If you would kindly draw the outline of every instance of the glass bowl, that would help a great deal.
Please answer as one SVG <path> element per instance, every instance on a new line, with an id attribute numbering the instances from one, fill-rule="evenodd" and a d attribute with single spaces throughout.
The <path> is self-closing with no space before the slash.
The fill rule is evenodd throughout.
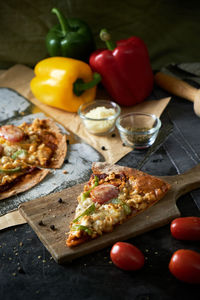
<path id="1" fill-rule="evenodd" d="M 120 114 L 121 110 L 119 106 L 119 105 L 114 102 L 106 100 L 96 100 L 94 101 L 85 103 L 80 106 L 78 110 L 78 113 L 81 119 L 83 124 L 88 132 L 95 135 L 101 136 L 106 135 L 111 132 L 115 129 L 115 124 L 116 120 Z"/>
<path id="2" fill-rule="evenodd" d="M 159 130 L 161 126 L 161 122 L 160 120 L 156 115 L 136 112 L 132 113 L 124 114 L 120 116 L 119 116 L 116 122 L 116 125 L 118 129 L 122 142 L 127 146 L 131 147 L 135 149 L 145 149 L 151 146 L 154 142 L 158 134 Z"/>

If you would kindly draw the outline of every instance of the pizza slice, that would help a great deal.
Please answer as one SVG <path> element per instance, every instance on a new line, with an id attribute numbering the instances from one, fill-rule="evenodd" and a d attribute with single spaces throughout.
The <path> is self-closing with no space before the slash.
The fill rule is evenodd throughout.
<path id="1" fill-rule="evenodd" d="M 36 118 L 32 123 L 24 123 L 18 126 L 12 125 L 5 125 L 0 128 L 0 149 L 1 161 L 5 161 L 14 164 L 18 161 L 21 161 L 29 165 L 38 166 L 38 167 L 59 168 L 61 167 L 65 158 L 67 150 L 66 136 L 62 134 L 56 124 L 52 120 L 48 119 L 40 119 Z"/>
<path id="2" fill-rule="evenodd" d="M 78 197 L 78 203 L 75 214 L 75 218 L 71 223 L 66 244 L 70 247 L 76 246 L 88 240 L 96 238 L 104 233 L 113 231 L 115 226 L 124 222 L 128 219 L 145 210 L 164 197 L 164 196 L 170 188 L 169 184 L 158 178 L 147 174 L 139 170 L 117 165 L 112 165 L 108 163 L 97 162 L 92 164 L 92 170 L 93 172 L 88 182 L 85 184 L 83 192 Z"/>
<path id="3" fill-rule="evenodd" d="M 0 200 L 25 191 L 31 188 L 43 180 L 49 172 L 48 168 L 60 168 L 64 161 L 67 150 L 66 136 L 62 134 L 56 124 L 51 119 L 36 119 L 31 123 L 24 123 L 18 126 L 12 125 L 5 125 L 0 127 Z"/>
<path id="4" fill-rule="evenodd" d="M 33 167 L 27 166 L 23 168 L 8 169 L 8 171 L 0 170 L 0 200 L 2 200 L 15 195 L 26 191 L 30 189 L 36 185 L 40 182 L 46 177 L 49 172 L 49 170 L 45 169 L 40 169 L 36 167 Z"/>

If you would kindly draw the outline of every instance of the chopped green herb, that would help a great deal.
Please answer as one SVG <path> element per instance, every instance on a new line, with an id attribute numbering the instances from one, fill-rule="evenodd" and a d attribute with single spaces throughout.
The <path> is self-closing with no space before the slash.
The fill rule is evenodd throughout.
<path id="1" fill-rule="evenodd" d="M 119 204 L 120 202 L 121 201 L 117 198 L 114 198 L 114 200 L 113 198 L 111 202 L 114 204 Z"/>
<path id="2" fill-rule="evenodd" d="M 153 134 L 149 134 L 148 131 L 152 128 L 150 127 L 142 127 L 140 128 L 126 127 L 127 131 L 132 132 L 133 134 L 131 134 L 131 135 L 127 133 L 127 140 L 132 143 L 139 143 L 137 144 L 147 143 L 149 141 Z M 141 133 L 142 134 L 138 134 L 137 133 Z"/>
<path id="3" fill-rule="evenodd" d="M 122 205 L 127 216 L 128 215 L 131 213 L 131 208 L 125 203 L 122 204 Z"/>
<path id="4" fill-rule="evenodd" d="M 23 149 L 21 149 L 17 151 L 10 157 L 13 159 L 15 159 L 21 155 L 21 154 L 26 155 L 27 153 L 27 151 Z"/>
<path id="5" fill-rule="evenodd" d="M 88 196 L 89 198 L 90 192 L 91 190 L 87 191 L 81 194 L 81 201 L 87 200 L 86 199 Z"/>
<path id="6" fill-rule="evenodd" d="M 118 204 L 122 205 L 123 208 L 126 214 L 127 215 L 131 213 L 131 207 L 130 209 L 129 205 L 127 205 L 124 201 L 117 199 L 119 198 L 115 198 L 110 201 L 114 204 Z"/>
<path id="7" fill-rule="evenodd" d="M 99 185 L 99 179 L 95 174 L 94 178 L 95 180 L 93 186 L 87 191 L 82 193 L 81 196 L 81 201 L 83 201 L 88 197 L 90 196 L 90 192 L 97 186 Z"/>
<path id="8" fill-rule="evenodd" d="M 95 211 L 95 205 L 93 202 L 93 204 L 89 206 L 86 210 L 75 219 L 74 218 L 73 223 L 75 223 L 79 221 L 82 217 L 86 215 L 87 216 L 91 214 Z"/>
<path id="9" fill-rule="evenodd" d="M 17 172 L 21 170 L 21 167 L 17 167 L 13 169 L 0 169 L 0 173 L 7 173 L 8 174 Z"/>
<path id="10" fill-rule="evenodd" d="M 73 227 L 72 225 L 71 231 L 76 231 L 80 230 L 84 231 L 89 235 L 93 234 L 92 233 L 92 231 L 89 227 L 81 225 L 74 225 Z"/>
<path id="11" fill-rule="evenodd" d="M 94 177 L 95 181 L 93 187 L 95 187 L 99 185 L 99 179 L 96 175 Z"/>

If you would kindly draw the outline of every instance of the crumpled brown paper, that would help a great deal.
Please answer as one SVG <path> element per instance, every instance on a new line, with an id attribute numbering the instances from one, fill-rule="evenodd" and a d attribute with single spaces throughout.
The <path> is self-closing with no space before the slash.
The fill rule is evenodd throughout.
<path id="1" fill-rule="evenodd" d="M 19 212 L 20 211 L 17 210 L 10 212 L 0 217 L 0 230 L 10 227 L 18 225 L 25 224 L 26 222 L 26 221 L 23 217 Z"/>
<path id="2" fill-rule="evenodd" d="M 92 146 L 99 152 L 102 154 L 106 161 L 110 163 L 115 163 L 121 158 L 131 151 L 132 151 L 132 148 L 122 146 L 122 142 L 118 132 L 116 128 L 115 132 L 117 137 L 105 136 L 96 136 L 88 133 L 83 126 L 79 117 L 76 113 L 71 113 L 58 109 L 48 106 L 38 101 L 33 95 L 30 89 L 30 82 L 34 75 L 33 70 L 23 65 L 16 65 L 11 68 L 0 76 L 0 87 L 6 87 L 11 88 L 19 93 L 36 105 L 43 111 L 61 124 L 73 133 Z M 165 98 L 160 100 L 150 101 L 146 101 L 138 105 L 131 107 L 122 109 L 122 113 L 135 111 L 139 112 L 152 113 L 159 117 L 169 102 L 171 98 Z M 98 99 L 102 96 L 105 100 L 105 95 L 97 95 Z M 106 150 L 101 150 L 103 145 Z M 109 96 L 106 97 L 109 99 Z"/>

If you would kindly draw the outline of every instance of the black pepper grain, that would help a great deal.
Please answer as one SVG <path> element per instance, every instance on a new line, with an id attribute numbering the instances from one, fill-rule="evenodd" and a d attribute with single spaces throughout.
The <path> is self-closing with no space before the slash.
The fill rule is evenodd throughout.
<path id="1" fill-rule="evenodd" d="M 112 137 L 116 137 L 116 134 L 114 133 L 110 136 Z"/>
<path id="2" fill-rule="evenodd" d="M 121 145 L 124 147 L 127 145 L 124 143 Z"/>
<path id="3" fill-rule="evenodd" d="M 68 163 L 69 162 L 67 158 L 64 160 L 64 163 Z"/>
<path id="4" fill-rule="evenodd" d="M 22 267 L 18 267 L 18 272 L 22 274 L 25 274 L 25 272 L 23 268 Z"/>
<path id="5" fill-rule="evenodd" d="M 107 150 L 104 145 L 103 147 L 102 145 L 101 149 L 103 150 Z"/>
<path id="6" fill-rule="evenodd" d="M 55 225 L 51 224 L 53 225 L 50 225 L 50 229 L 54 231 L 55 229 Z"/>
<path id="7" fill-rule="evenodd" d="M 44 226 L 44 224 L 42 220 L 40 220 L 38 224 L 40 226 Z"/>
<path id="8" fill-rule="evenodd" d="M 70 143 L 70 141 L 67 139 L 66 141 L 68 146 Z"/>
<path id="9" fill-rule="evenodd" d="M 58 201 L 59 203 L 63 203 L 63 202 L 62 198 L 59 198 Z"/>

